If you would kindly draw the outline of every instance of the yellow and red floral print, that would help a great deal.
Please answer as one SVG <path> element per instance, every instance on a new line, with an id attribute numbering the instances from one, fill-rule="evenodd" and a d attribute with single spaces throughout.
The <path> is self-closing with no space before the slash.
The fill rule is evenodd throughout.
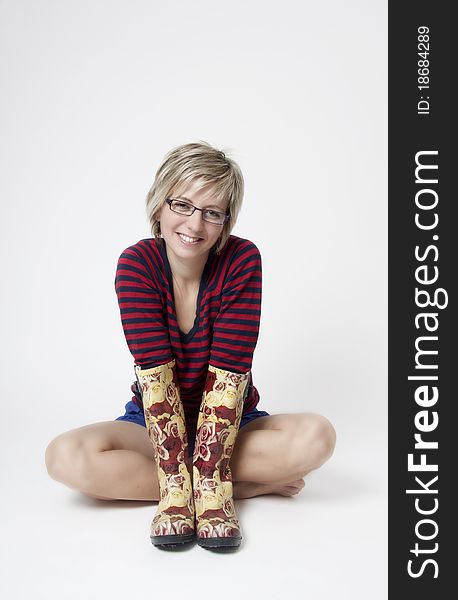
<path id="1" fill-rule="evenodd" d="M 151 541 L 156 545 L 185 542 L 194 535 L 194 506 L 191 476 L 187 466 L 187 450 L 188 444 L 184 412 L 177 378 L 175 360 L 166 364 L 142 370 L 137 364 L 135 370 L 141 391 L 147 430 L 154 449 L 159 481 L 160 498 L 156 513 L 151 524 Z"/>
<path id="2" fill-rule="evenodd" d="M 200 545 L 205 547 L 236 546 L 240 544 L 241 536 L 240 525 L 236 516 L 233 498 L 232 476 L 229 464 L 242 416 L 244 400 L 250 373 L 244 374 L 234 373 L 209 365 L 208 372 L 199 413 L 195 446 L 193 457 L 193 479 L 197 540 Z"/>

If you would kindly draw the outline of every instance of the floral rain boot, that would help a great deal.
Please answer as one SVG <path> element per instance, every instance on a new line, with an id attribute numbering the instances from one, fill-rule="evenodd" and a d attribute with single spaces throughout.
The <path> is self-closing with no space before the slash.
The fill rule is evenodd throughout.
<path id="1" fill-rule="evenodd" d="M 250 373 L 245 374 L 233 373 L 210 365 L 199 413 L 193 459 L 193 480 L 196 523 L 197 543 L 204 548 L 218 548 L 239 546 L 242 538 L 239 523 L 236 516 L 233 498 L 232 476 L 229 464 L 242 416 L 244 400 Z"/>
<path id="2" fill-rule="evenodd" d="M 188 458 L 188 444 L 184 412 L 176 372 L 175 359 L 166 364 L 144 370 L 136 364 L 135 370 L 142 398 L 148 434 L 154 447 L 160 493 L 160 498 L 156 513 L 151 523 L 150 536 L 153 545 L 170 548 L 191 541 L 195 538 L 194 506 L 191 476 L 186 462 Z"/>

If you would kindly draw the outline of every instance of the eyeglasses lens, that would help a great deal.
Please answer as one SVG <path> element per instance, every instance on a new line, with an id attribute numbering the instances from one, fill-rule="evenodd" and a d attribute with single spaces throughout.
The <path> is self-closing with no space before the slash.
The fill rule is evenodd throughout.
<path id="1" fill-rule="evenodd" d="M 208 222 L 215 224 L 223 224 L 225 220 L 225 214 L 209 209 L 203 211 L 203 219 Z M 190 216 L 193 212 L 193 206 L 187 203 L 180 201 L 172 200 L 171 204 L 171 208 L 174 212 L 185 215 Z"/>

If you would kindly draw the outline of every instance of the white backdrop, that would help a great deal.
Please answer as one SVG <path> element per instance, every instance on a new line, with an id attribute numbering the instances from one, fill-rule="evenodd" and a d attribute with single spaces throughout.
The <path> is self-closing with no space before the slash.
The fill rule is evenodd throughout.
<path id="1" fill-rule="evenodd" d="M 133 361 L 124 339 L 114 287 L 116 261 L 124 248 L 150 235 L 143 201 L 165 152 L 177 145 L 202 139 L 224 150 L 241 165 L 246 185 L 245 202 L 233 234 L 253 240 L 262 253 L 264 278 L 261 330 L 253 365 L 253 380 L 261 395 L 259 407 L 273 413 L 314 411 L 328 416 L 338 432 L 337 448 L 322 487 L 333 501 L 377 490 L 379 511 L 361 524 L 361 538 L 350 536 L 350 518 L 361 519 L 362 512 L 336 516 L 335 539 L 323 555 L 353 543 L 361 573 L 370 562 L 372 568 L 356 583 L 349 563 L 326 593 L 317 580 L 314 598 L 367 597 L 369 581 L 376 581 L 382 598 L 385 584 L 385 514 L 387 398 L 387 5 L 381 0 L 274 1 L 226 2 L 199 0 L 177 2 L 85 0 L 1 0 L 0 5 L 1 82 L 1 244 L 3 275 L 1 310 L 2 473 L 12 483 L 9 498 L 16 508 L 18 528 L 32 517 L 16 504 L 19 497 L 31 498 L 45 487 L 49 492 L 46 502 L 55 503 L 59 486 L 46 476 L 43 453 L 50 440 L 61 432 L 97 421 L 111 420 L 123 413 L 133 379 Z M 58 598 L 45 576 L 35 575 L 40 598 Z M 283 589 L 307 576 L 289 574 Z M 18 555 L 8 557 L 19 570 L 22 548 L 15 545 Z M 266 590 L 251 582 L 259 594 L 277 589 L 272 581 Z M 380 526 L 368 533 L 368 522 Z M 11 540 L 17 540 L 17 529 L 11 529 Z"/>

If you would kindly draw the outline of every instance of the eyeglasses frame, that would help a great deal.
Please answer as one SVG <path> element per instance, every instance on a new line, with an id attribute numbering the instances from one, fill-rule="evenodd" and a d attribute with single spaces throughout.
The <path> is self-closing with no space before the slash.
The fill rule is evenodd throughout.
<path id="1" fill-rule="evenodd" d="M 170 210 L 176 214 L 182 214 L 182 216 L 191 216 L 197 210 L 202 212 L 202 217 L 205 222 L 209 222 L 215 225 L 219 225 L 223 226 L 227 221 L 230 217 L 230 213 L 227 212 L 225 213 L 211 209 L 201 209 L 194 206 L 191 202 L 174 198 L 167 197 L 165 200 L 169 206 Z M 183 215 L 183 213 L 179 213 L 173 210 L 171 205 L 173 200 L 182 202 L 191 206 L 192 206 L 193 210 L 190 215 Z M 225 219 L 222 223 L 212 223 L 203 218 L 203 213 L 207 210 L 213 210 L 219 214 L 224 215 Z"/>

